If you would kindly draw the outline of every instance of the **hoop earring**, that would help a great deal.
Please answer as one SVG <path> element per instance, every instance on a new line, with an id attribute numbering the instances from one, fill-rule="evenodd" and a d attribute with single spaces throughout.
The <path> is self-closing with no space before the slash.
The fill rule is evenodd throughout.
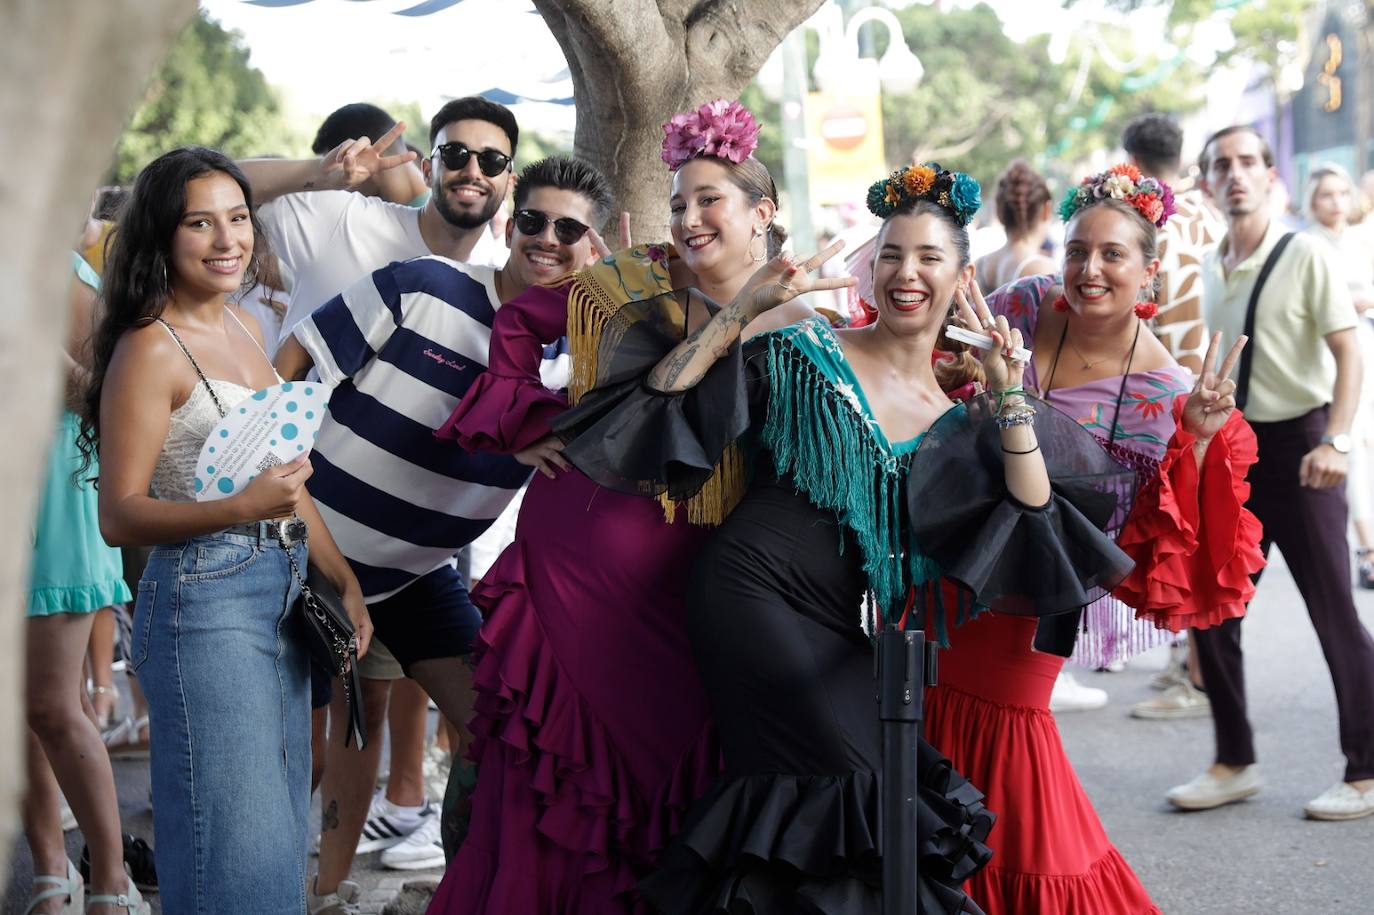
<path id="1" fill-rule="evenodd" d="M 756 223 L 749 245 L 748 253 L 753 263 L 761 263 L 767 259 L 767 244 L 765 239 L 762 247 L 762 252 L 756 256 L 754 253 L 754 241 L 764 239 L 764 234 L 759 226 Z"/>

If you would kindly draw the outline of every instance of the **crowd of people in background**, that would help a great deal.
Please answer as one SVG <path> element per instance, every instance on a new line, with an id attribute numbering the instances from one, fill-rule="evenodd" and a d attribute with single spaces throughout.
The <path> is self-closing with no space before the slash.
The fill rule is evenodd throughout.
<path id="1" fill-rule="evenodd" d="M 516 168 L 520 126 L 502 104 L 469 97 L 445 103 L 428 124 L 429 153 L 407 146 L 404 125 L 373 104 L 347 104 L 321 123 L 309 159 L 232 159 L 200 146 L 166 151 L 127 188 L 102 189 L 71 253 L 65 402 L 36 520 L 26 639 L 29 779 L 22 818 L 35 873 L 26 915 L 145 913 L 155 892 L 165 913 L 357 914 L 356 855 L 375 853 L 392 870 L 444 869 L 430 913 L 875 912 L 882 889 L 877 803 L 881 747 L 872 700 L 872 636 L 886 626 L 922 626 L 946 648 L 921 745 L 921 912 L 1158 912 L 1105 832 L 1064 751 L 1052 716 L 1108 704 L 1064 667 L 1114 671 L 1145 650 L 1168 645 L 1169 663 L 1130 714 L 1143 719 L 1213 717 L 1217 752 L 1204 772 L 1167 793 L 1178 809 L 1218 808 L 1262 790 L 1245 689 L 1240 623 L 1273 543 L 1291 568 L 1332 672 L 1346 772 L 1304 808 L 1318 821 L 1374 815 L 1374 642 L 1357 617 L 1350 578 L 1374 590 L 1374 205 L 1339 165 L 1312 167 L 1293 214 L 1281 209 L 1270 146 L 1249 126 L 1218 129 L 1187 162 L 1180 127 L 1163 114 L 1138 117 L 1121 136 L 1127 161 L 1059 188 L 1022 159 L 1008 163 L 987 206 L 969 175 L 914 162 L 868 188 L 873 235 L 849 277 L 833 243 L 787 238 L 774 179 L 752 153 L 759 126 L 737 102 L 715 101 L 665 124 L 668 239 L 631 240 L 605 175 L 575 156 L 552 155 Z M 261 471 L 229 498 L 201 501 L 197 460 L 210 432 L 257 391 L 297 381 L 333 389 L 310 454 Z M 312 575 L 331 585 L 355 631 L 357 693 L 310 657 L 296 603 Z M 112 760 L 149 758 L 154 837 L 122 830 Z M 947 336 L 949 322 L 989 335 L 981 349 Z M 87 848 L 72 862 L 63 833 L 76 827 Z M 1064 480 L 1097 479 L 1096 498 Z"/>

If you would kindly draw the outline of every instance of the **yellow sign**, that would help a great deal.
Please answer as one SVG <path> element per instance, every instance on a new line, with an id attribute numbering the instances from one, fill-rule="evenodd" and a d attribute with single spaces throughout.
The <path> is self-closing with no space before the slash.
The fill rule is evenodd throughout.
<path id="1" fill-rule="evenodd" d="M 886 175 L 880 97 L 877 93 L 858 95 L 818 92 L 807 95 L 805 106 L 805 116 L 811 199 L 815 205 L 830 205 L 851 202 L 862 203 L 868 184 Z"/>

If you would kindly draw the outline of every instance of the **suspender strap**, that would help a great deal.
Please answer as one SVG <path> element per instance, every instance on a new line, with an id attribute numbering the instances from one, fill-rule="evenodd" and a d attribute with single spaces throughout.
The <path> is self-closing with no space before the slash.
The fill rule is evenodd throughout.
<path id="1" fill-rule="evenodd" d="M 1282 236 L 1268 255 L 1258 275 L 1248 302 L 1243 334 L 1250 340 L 1241 355 L 1235 399 L 1237 408 L 1243 411 L 1246 405 L 1253 358 L 1256 348 L 1254 330 L 1257 306 L 1264 286 L 1270 274 L 1289 243 L 1296 233 L 1290 232 Z"/>

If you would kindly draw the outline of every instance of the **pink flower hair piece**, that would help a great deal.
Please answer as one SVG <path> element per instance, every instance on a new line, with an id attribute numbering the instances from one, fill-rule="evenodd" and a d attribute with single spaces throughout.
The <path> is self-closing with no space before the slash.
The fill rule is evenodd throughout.
<path id="1" fill-rule="evenodd" d="M 674 172 L 690 159 L 702 156 L 718 157 L 737 164 L 749 157 L 758 146 L 759 125 L 749 111 L 737 101 L 718 99 L 702 105 L 694 111 L 676 115 L 663 125 L 664 135 L 661 158 Z"/>

